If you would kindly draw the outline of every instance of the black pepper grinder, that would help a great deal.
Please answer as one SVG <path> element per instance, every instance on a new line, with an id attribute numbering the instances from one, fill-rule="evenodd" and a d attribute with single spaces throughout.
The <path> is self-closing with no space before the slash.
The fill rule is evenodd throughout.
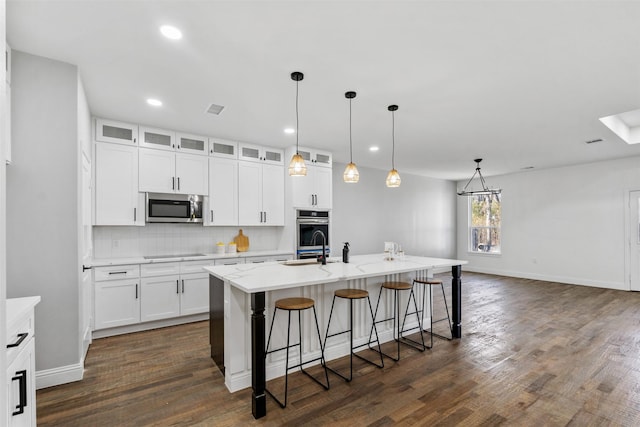
<path id="1" fill-rule="evenodd" d="M 345 241 L 344 246 L 342 252 L 342 259 L 343 263 L 348 263 L 349 261 L 349 243 Z"/>

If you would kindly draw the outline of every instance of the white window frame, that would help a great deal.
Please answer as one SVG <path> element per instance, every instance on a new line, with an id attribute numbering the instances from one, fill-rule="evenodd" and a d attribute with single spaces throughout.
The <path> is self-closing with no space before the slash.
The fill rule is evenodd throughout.
<path id="1" fill-rule="evenodd" d="M 473 201 L 477 196 L 468 196 L 468 246 L 468 253 L 494 256 L 502 254 L 502 241 L 501 218 L 499 226 L 473 226 L 473 209 L 472 211 Z M 474 231 L 479 229 L 492 230 L 496 230 L 499 237 L 500 245 L 497 251 L 486 251 L 479 248 L 473 248 L 474 237 L 473 239 Z M 500 197 L 499 203 L 502 204 L 501 195 Z M 500 212 L 502 215 L 502 208 Z"/>

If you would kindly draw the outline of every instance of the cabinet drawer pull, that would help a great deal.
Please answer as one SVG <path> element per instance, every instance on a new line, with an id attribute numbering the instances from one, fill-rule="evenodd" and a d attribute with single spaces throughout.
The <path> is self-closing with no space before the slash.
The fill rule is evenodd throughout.
<path id="1" fill-rule="evenodd" d="M 6 348 L 12 348 L 20 346 L 21 343 L 27 338 L 28 334 L 29 333 L 20 333 L 18 334 L 17 335 L 18 339 L 15 343 L 9 344 L 6 345 Z"/>
<path id="2" fill-rule="evenodd" d="M 110 272 L 107 274 L 111 275 L 122 274 L 127 274 L 127 271 L 116 271 L 114 272 Z"/>
<path id="3" fill-rule="evenodd" d="M 12 381 L 19 381 L 19 404 L 14 407 L 18 410 L 12 412 L 12 416 L 20 415 L 20 414 L 24 413 L 24 409 L 27 405 L 27 370 L 16 371 L 16 375 L 12 377 Z"/>

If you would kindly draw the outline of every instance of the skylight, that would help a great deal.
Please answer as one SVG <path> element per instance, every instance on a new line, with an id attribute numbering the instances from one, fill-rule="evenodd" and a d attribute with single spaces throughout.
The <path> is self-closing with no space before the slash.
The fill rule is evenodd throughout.
<path id="1" fill-rule="evenodd" d="M 599 120 L 626 143 L 629 144 L 636 144 L 640 143 L 640 109 L 639 109 L 600 118 Z"/>

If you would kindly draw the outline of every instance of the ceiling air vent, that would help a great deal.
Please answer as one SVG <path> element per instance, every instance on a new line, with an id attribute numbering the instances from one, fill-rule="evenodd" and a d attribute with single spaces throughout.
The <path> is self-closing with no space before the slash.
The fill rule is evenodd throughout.
<path id="1" fill-rule="evenodd" d="M 603 139 L 599 138 L 600 139 L 596 139 L 585 141 L 586 144 L 592 144 L 596 143 L 603 142 Z"/>
<path id="2" fill-rule="evenodd" d="M 213 103 L 207 108 L 206 112 L 211 114 L 218 115 L 222 112 L 225 107 L 220 105 L 214 104 Z"/>

